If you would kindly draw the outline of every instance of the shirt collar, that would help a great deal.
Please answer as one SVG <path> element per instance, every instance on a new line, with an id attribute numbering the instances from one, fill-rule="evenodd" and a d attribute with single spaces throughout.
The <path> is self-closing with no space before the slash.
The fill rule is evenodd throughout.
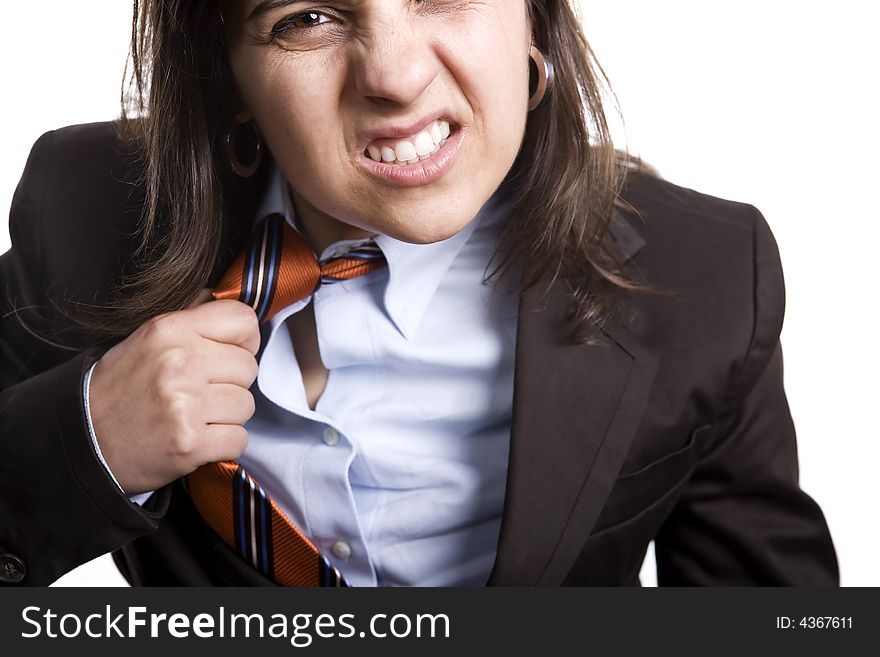
<path id="1" fill-rule="evenodd" d="M 441 282 L 473 232 L 480 216 L 448 239 L 429 244 L 414 244 L 401 241 L 385 235 L 377 235 L 375 241 L 386 257 L 389 271 L 389 281 L 383 297 L 385 311 L 405 338 L 413 340 L 422 322 L 425 314 Z"/>
<path id="2" fill-rule="evenodd" d="M 270 215 L 277 214 L 282 215 L 292 228 L 296 229 L 294 207 L 289 192 L 288 184 L 279 167 L 271 161 L 271 171 L 266 189 L 256 215 L 258 221 Z"/>
<path id="3" fill-rule="evenodd" d="M 474 219 L 459 232 L 445 240 L 429 244 L 412 244 L 381 234 L 371 237 L 338 241 L 326 247 L 318 257 L 320 262 L 372 241 L 382 250 L 388 265 L 388 280 L 383 297 L 384 311 L 407 341 L 413 339 L 417 333 L 426 312 L 442 280 L 478 225 L 488 216 L 496 214 L 500 205 L 497 195 L 489 199 Z M 268 187 L 257 216 L 261 218 L 273 214 L 281 214 L 291 227 L 298 230 L 295 211 L 288 184 L 279 168 L 274 163 Z M 492 254 L 487 252 L 485 259 L 480 258 L 480 268 L 487 263 Z M 344 286 L 334 286 L 330 289 L 340 289 Z M 289 313 L 278 313 L 286 317 Z M 490 248 L 494 251 L 494 242 Z"/>

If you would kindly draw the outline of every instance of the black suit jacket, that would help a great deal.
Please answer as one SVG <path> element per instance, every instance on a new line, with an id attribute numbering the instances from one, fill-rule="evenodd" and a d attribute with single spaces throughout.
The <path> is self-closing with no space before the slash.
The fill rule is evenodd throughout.
<path id="1" fill-rule="evenodd" d="M 783 277 L 775 241 L 760 212 L 748 205 L 719 200 L 640 173 L 631 175 L 624 195 L 645 220 L 618 217 L 609 236 L 649 283 L 672 294 L 634 296 L 635 317 L 604 330 L 601 345 L 566 345 L 566 290 L 545 280 L 521 295 L 509 469 L 497 557 L 489 585 L 635 585 L 648 543 L 654 538 L 660 585 L 837 585 L 839 566 L 821 509 L 799 488 L 796 438 L 783 387 L 780 336 L 784 303 Z M 54 348 L 35 339 L 10 316 L 10 308 L 31 305 L 50 308 L 28 318 L 41 331 L 65 329 L 66 321 L 49 300 L 63 298 L 81 303 L 102 303 L 111 280 L 127 268 L 143 198 L 131 180 L 130 161 L 122 152 L 112 123 L 68 127 L 42 136 L 34 146 L 14 198 L 10 219 L 13 248 L 0 258 L 0 279 L 6 294 L 0 312 L 0 581 L 45 585 L 76 566 L 110 550 L 131 583 L 151 585 L 270 584 L 240 559 L 202 522 L 177 483 L 164 487 L 141 509 L 119 492 L 97 459 L 89 439 L 81 399 L 82 374 L 99 354 L 85 343 L 79 353 Z M 229 260 L 241 247 L 230 234 Z"/>

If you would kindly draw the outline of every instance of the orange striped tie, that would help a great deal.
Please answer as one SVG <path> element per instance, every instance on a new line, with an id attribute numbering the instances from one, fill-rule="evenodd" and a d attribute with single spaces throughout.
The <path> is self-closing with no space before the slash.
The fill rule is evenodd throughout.
<path id="1" fill-rule="evenodd" d="M 204 465 L 184 478 L 184 484 L 196 508 L 216 533 L 245 560 L 278 584 L 284 586 L 348 586 L 342 575 L 239 464 L 231 461 Z M 312 294 L 319 286 L 357 277 L 384 267 L 387 263 L 376 244 L 362 246 L 319 264 L 309 246 L 281 215 L 269 215 L 255 231 L 248 247 L 237 257 L 212 294 L 214 299 L 236 299 L 253 307 L 261 323 L 268 321 L 276 312 Z"/>

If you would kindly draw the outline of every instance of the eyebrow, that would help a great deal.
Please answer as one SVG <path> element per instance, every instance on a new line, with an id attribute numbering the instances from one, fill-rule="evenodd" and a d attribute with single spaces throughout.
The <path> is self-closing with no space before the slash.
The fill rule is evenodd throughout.
<path id="1" fill-rule="evenodd" d="M 262 0 L 251 12 L 246 20 L 251 20 L 266 12 L 281 6 L 292 4 L 298 0 Z"/>

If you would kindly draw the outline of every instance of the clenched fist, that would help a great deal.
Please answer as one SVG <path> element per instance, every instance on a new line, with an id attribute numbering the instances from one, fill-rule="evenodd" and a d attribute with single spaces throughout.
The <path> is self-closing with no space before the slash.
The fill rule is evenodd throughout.
<path id="1" fill-rule="evenodd" d="M 99 446 L 110 469 L 128 496 L 157 489 L 209 462 L 236 459 L 244 451 L 248 438 L 244 425 L 254 412 L 254 400 L 249 388 L 257 376 L 258 366 L 255 356 L 259 348 L 260 336 L 257 317 L 252 308 L 236 300 L 210 301 L 210 290 L 204 290 L 189 308 L 159 316 L 145 323 L 123 341 L 106 352 L 95 367 L 91 380 L 89 399 L 91 417 Z"/>

